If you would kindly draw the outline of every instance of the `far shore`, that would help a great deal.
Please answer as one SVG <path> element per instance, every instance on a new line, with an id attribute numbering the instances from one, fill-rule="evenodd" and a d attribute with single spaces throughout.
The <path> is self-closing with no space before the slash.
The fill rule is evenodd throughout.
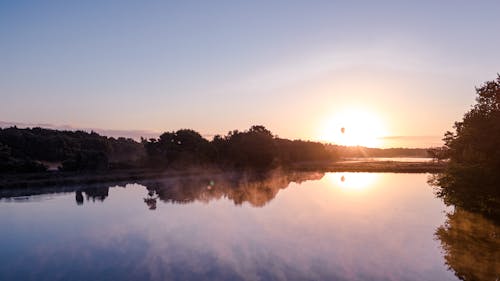
<path id="1" fill-rule="evenodd" d="M 57 171 L 23 174 L 5 174 L 0 176 L 0 189 L 5 188 L 25 188 L 53 186 L 78 185 L 132 181 L 179 176 L 188 176 L 203 173 L 242 172 L 249 172 L 244 170 L 224 170 L 212 168 L 197 167 L 195 168 L 160 170 L 137 169 L 119 170 L 115 170 L 92 172 L 61 172 Z M 438 173 L 443 171 L 446 165 L 446 162 L 409 162 L 387 161 L 365 161 L 361 162 L 305 162 L 297 163 L 285 168 L 280 168 L 284 171 L 307 171 L 330 172 L 361 172 L 384 173 Z"/>
<path id="2" fill-rule="evenodd" d="M 292 166 L 294 169 L 303 170 L 313 170 L 325 172 L 358 172 L 391 173 L 438 173 L 443 171 L 446 166 L 446 162 L 428 161 L 430 162 L 407 162 L 393 161 L 387 160 L 389 161 L 367 161 L 345 162 L 344 161 L 338 162 L 320 162 L 298 163 Z"/>

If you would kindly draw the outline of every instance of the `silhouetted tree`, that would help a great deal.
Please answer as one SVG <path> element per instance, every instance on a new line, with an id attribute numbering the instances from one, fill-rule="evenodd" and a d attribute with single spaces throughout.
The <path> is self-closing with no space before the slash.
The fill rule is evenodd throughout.
<path id="1" fill-rule="evenodd" d="M 210 143 L 197 132 L 190 130 L 180 130 L 176 132 L 168 132 L 161 135 L 158 139 L 142 140 L 148 157 L 148 161 L 151 166 L 167 167 L 176 164 L 186 165 L 210 163 L 218 166 L 242 169 L 267 169 L 280 165 L 286 165 L 300 161 L 323 161 L 336 159 L 336 154 L 321 143 L 301 141 L 291 141 L 274 137 L 271 131 L 260 125 L 256 125 L 245 131 L 232 130 L 225 136 L 216 135 Z"/>
<path id="2" fill-rule="evenodd" d="M 46 171 L 47 168 L 42 164 L 26 157 L 21 155 L 16 157 L 17 156 L 12 155 L 12 149 L 8 146 L 0 142 L 0 173 L 5 172 L 39 172 Z"/>
<path id="3" fill-rule="evenodd" d="M 281 165 L 286 165 L 304 161 L 330 161 L 336 159 L 336 148 L 319 143 L 297 140 L 293 141 L 277 138 L 264 126 L 256 125 L 245 131 L 233 130 L 225 136 L 215 136 L 213 140 L 209 141 L 193 130 L 183 129 L 173 132 L 165 132 L 157 138 L 141 139 L 140 143 L 131 139 L 121 138 L 108 138 L 93 132 L 88 133 L 83 131 L 61 131 L 38 128 L 26 129 L 13 128 L 0 129 L 0 159 L 8 159 L 0 164 L 0 171 L 6 172 L 33 171 L 43 170 L 44 166 L 39 161 L 57 162 L 63 171 L 93 171 L 110 169 L 144 167 L 171 168 L 179 168 L 191 165 L 213 165 L 241 169 L 267 169 Z"/>
<path id="4" fill-rule="evenodd" d="M 27 170 L 30 166 L 35 170 L 40 170 L 40 164 L 36 161 L 61 162 L 66 162 L 63 166 L 66 170 L 105 169 L 111 165 L 114 167 L 129 167 L 138 166 L 140 161 L 144 156 L 144 149 L 142 144 L 131 139 L 119 138 L 117 139 L 101 136 L 94 132 L 89 133 L 81 131 L 62 131 L 38 128 L 32 128 L 20 129 L 16 127 L 10 127 L 12 128 L 0 129 L 0 143 L 2 143 L 0 154 L 6 154 L 8 150 L 10 163 L 7 170 L 14 171 L 19 171 L 20 169 L 14 168 L 14 164 L 19 166 L 21 162 Z M 7 166 L 4 164 L 0 166 Z"/>
<path id="5" fill-rule="evenodd" d="M 450 160 L 452 164 L 467 166 L 481 166 L 481 168 L 496 172 L 500 166 L 500 75 L 497 80 L 487 82 L 481 87 L 476 89 L 477 94 L 476 103 L 472 109 L 465 114 L 462 121 L 456 122 L 454 126 L 456 132 L 447 132 L 444 139 L 446 148 L 449 149 Z"/>
<path id="6" fill-rule="evenodd" d="M 430 157 L 439 162 L 440 161 L 449 158 L 449 150 L 443 147 L 434 147 L 436 148 L 431 148 L 427 150 L 428 153 Z"/>
<path id="7" fill-rule="evenodd" d="M 100 151 L 84 150 L 86 151 L 80 151 L 68 159 L 62 162 L 62 171 L 87 171 L 106 170 L 109 164 L 107 155 L 104 152 Z"/>
<path id="8" fill-rule="evenodd" d="M 10 147 L 7 146 L 1 143 L 0 144 L 0 161 L 7 161 L 11 155 L 11 151 Z"/>
<path id="9" fill-rule="evenodd" d="M 151 139 L 148 141 L 142 140 L 147 153 L 150 165 L 157 166 L 188 165 L 186 164 L 201 164 L 209 161 L 212 153 L 212 148 L 208 140 L 204 139 L 198 132 L 188 129 L 182 129 L 175 132 L 168 132 L 164 133 L 157 139 Z"/>
<path id="10" fill-rule="evenodd" d="M 449 157 L 449 162 L 446 172 L 436 176 L 432 179 L 432 183 L 440 187 L 437 191 L 438 195 L 444 199 L 445 203 L 451 204 L 470 211 L 477 211 L 494 218 L 500 220 L 500 87 L 500 75 L 496 80 L 487 82 L 477 90 L 476 104 L 464 116 L 462 120 L 454 124 L 455 132 L 447 132 L 444 139 L 446 152 Z"/>
<path id="11" fill-rule="evenodd" d="M 248 131 L 240 132 L 236 131 L 230 132 L 226 138 L 227 144 L 225 153 L 227 153 L 225 158 L 234 166 L 239 168 L 243 167 L 264 168 L 268 168 L 272 166 L 277 156 L 276 145 L 272 133 L 263 126 L 252 126 Z"/>
<path id="12" fill-rule="evenodd" d="M 284 164 L 289 164 L 299 162 L 324 161 L 329 161 L 336 160 L 338 157 L 336 150 L 329 149 L 326 145 L 316 142 L 297 140 L 292 141 L 287 139 L 276 139 L 280 161 Z"/>

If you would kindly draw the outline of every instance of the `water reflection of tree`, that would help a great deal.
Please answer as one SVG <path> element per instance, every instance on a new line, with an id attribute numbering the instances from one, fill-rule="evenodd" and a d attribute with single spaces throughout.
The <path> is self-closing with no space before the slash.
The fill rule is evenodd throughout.
<path id="1" fill-rule="evenodd" d="M 156 208 L 157 201 L 157 197 L 153 191 L 149 191 L 148 193 L 148 197 L 144 198 L 144 201 L 150 210 L 155 210 Z"/>
<path id="2" fill-rule="evenodd" d="M 483 175 L 481 169 L 464 168 L 450 165 L 446 172 L 432 176 L 430 181 L 435 187 L 436 195 L 442 199 L 446 205 L 454 207 L 454 211 L 448 214 L 446 223 L 437 229 L 436 237 L 440 240 L 446 264 L 460 280 L 500 280 L 500 208 L 499 201 L 500 197 L 499 190 L 500 183 L 494 178 Z"/>
<path id="3" fill-rule="evenodd" d="M 500 280 L 500 226 L 491 220 L 484 218 L 482 215 L 456 208 L 454 212 L 448 214 L 446 223 L 437 229 L 435 236 L 441 242 L 441 246 L 444 251 L 445 264 L 451 269 L 460 280 Z"/>
<path id="4" fill-rule="evenodd" d="M 462 168 L 450 166 L 445 173 L 433 175 L 430 180 L 431 185 L 435 186 L 435 192 L 438 197 L 442 199 L 446 205 L 450 205 L 473 212 L 480 213 L 496 222 L 500 222 L 500 179 L 491 177 L 484 175 L 481 169 Z"/>
<path id="5" fill-rule="evenodd" d="M 102 202 L 108 197 L 109 193 L 109 187 L 91 187 L 82 189 L 75 191 L 75 200 L 77 204 L 78 205 L 82 205 L 84 202 L 84 198 L 83 194 L 85 194 L 86 200 L 88 201 L 92 200 L 93 202 L 97 201 Z"/>
<path id="6" fill-rule="evenodd" d="M 205 202 L 222 198 L 226 198 L 232 201 L 238 206 L 246 202 L 255 207 L 261 207 L 273 199 L 281 189 L 288 187 L 291 182 L 299 183 L 308 180 L 320 179 L 325 174 L 316 172 L 289 172 L 285 173 L 277 171 L 263 173 L 241 173 L 191 176 L 166 179 L 148 184 L 147 187 L 150 192 L 150 196 L 144 199 L 145 203 L 151 208 L 153 201 L 156 197 L 162 201 L 166 202 L 182 204 L 188 203 L 196 201 Z M 154 205 L 156 209 L 156 201 Z"/>

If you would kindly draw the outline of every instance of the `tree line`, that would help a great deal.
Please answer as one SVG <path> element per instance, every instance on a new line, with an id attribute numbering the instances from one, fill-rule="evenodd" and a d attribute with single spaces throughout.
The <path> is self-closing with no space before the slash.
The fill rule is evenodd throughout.
<path id="1" fill-rule="evenodd" d="M 90 171 L 127 168 L 179 168 L 191 165 L 212 165 L 242 169 L 248 168 L 255 169 L 267 169 L 278 166 L 304 161 L 332 161 L 338 158 L 336 151 L 321 143 L 308 141 L 283 139 L 275 136 L 263 126 L 252 126 L 249 130 L 243 131 L 234 130 L 223 136 L 217 135 L 211 140 L 207 140 L 194 130 L 186 129 L 163 133 L 157 138 L 143 139 L 139 142 L 126 138 L 110 138 L 93 132 L 75 131 L 63 131 L 39 128 L 22 128 L 13 127 L 0 129 L 0 172 L 30 172 L 45 171 L 49 163 L 60 162 L 59 169 L 63 171 Z"/>
<path id="2" fill-rule="evenodd" d="M 90 170 L 102 170 L 117 166 L 126 166 L 136 162 L 143 157 L 143 149 L 141 144 L 131 139 L 121 138 L 109 138 L 93 132 L 75 131 L 63 131 L 39 128 L 24 128 L 11 127 L 0 130 L 0 172 L 35 172 L 47 170 L 47 163 L 58 162 L 61 170 L 67 171 Z"/>
<path id="3" fill-rule="evenodd" d="M 39 128 L 21 128 L 13 127 L 0 129 L 0 172 L 39 172 L 55 165 L 62 171 L 95 171 L 112 169 L 143 168 L 147 169 L 178 168 L 195 165 L 213 165 L 225 168 L 246 169 L 267 169 L 279 166 L 285 166 L 300 162 L 334 161 L 344 157 L 425 157 L 429 155 L 426 149 L 418 148 L 389 148 L 389 149 L 341 146 L 310 141 L 284 139 L 276 136 L 264 126 L 256 125 L 244 131 L 233 130 L 224 135 L 217 135 L 211 140 L 206 139 L 199 133 L 190 129 L 182 129 L 161 134 L 158 138 L 135 140 L 128 138 L 117 138 L 102 136 L 94 132 L 76 131 L 67 131 Z"/>
<path id="4" fill-rule="evenodd" d="M 342 146 L 330 144 L 331 148 L 337 151 L 337 153 L 343 157 L 352 157 L 356 158 L 361 157 L 395 157 L 426 158 L 434 156 L 430 153 L 436 149 L 434 148 L 429 149 L 427 148 L 372 148 L 360 146 Z"/>

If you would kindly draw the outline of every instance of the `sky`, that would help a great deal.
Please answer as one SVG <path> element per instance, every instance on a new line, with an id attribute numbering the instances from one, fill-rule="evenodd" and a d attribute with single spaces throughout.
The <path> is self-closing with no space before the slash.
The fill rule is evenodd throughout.
<path id="1" fill-rule="evenodd" d="M 375 118 L 379 127 L 377 136 L 381 141 L 373 145 L 383 147 L 395 146 L 420 147 L 439 145 L 443 135 L 474 104 L 475 87 L 495 78 L 500 69 L 500 35 L 500 1 L 161 1 L 0 1 L 0 124 L 44 124 L 51 127 L 90 128 L 132 136 L 190 127 L 208 137 L 235 129 L 244 130 L 255 124 L 262 124 L 282 138 L 335 141 L 339 125 L 350 129 L 351 123 L 337 125 L 339 112 L 363 112 L 367 119 L 354 122 L 371 128 Z"/>

